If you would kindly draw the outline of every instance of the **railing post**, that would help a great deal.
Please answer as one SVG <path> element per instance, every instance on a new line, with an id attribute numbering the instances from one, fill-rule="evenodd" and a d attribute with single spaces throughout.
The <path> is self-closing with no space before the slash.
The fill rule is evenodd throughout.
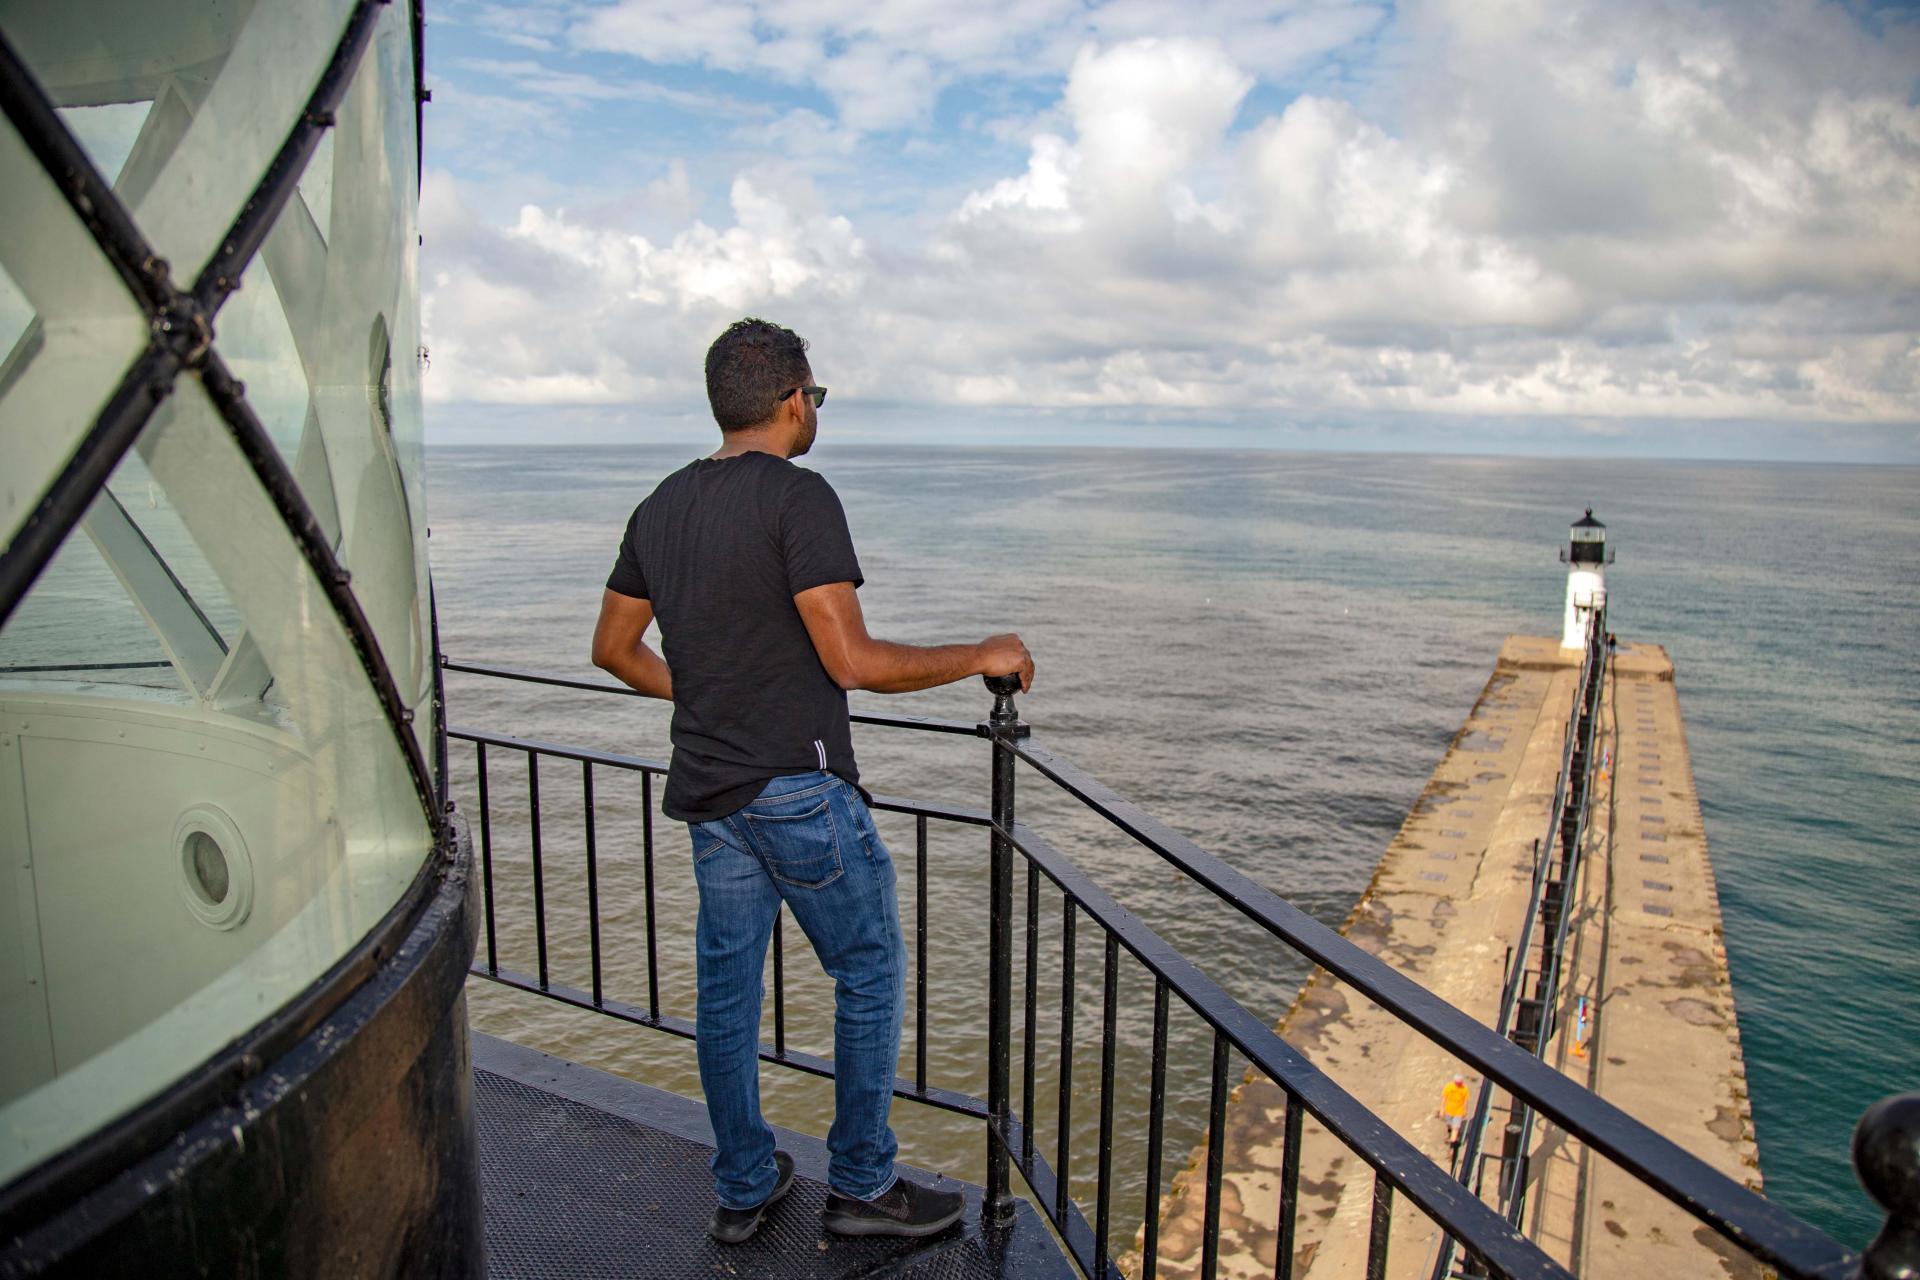
<path id="1" fill-rule="evenodd" d="M 1889 1213 L 1887 1222 L 1863 1254 L 1859 1274 L 1861 1280 L 1911 1280 L 1920 1275 L 1920 1092 L 1886 1098 L 1865 1113 L 1855 1131 L 1851 1148 L 1856 1174 L 1872 1198 Z"/>
<path id="2" fill-rule="evenodd" d="M 1013 848 L 1007 836 L 1015 821 L 1015 761 L 1009 749 L 1013 741 L 1026 735 L 1027 727 L 1020 722 L 1012 697 L 1021 688 L 1018 676 L 985 677 L 988 689 L 996 696 L 993 709 L 981 732 L 992 741 L 991 808 L 994 827 L 990 845 L 990 967 L 988 1061 L 988 1125 L 985 1193 L 982 1206 L 983 1226 L 1001 1226 L 1011 1222 L 1015 1209 L 1009 1186 L 1010 1048 L 1011 1029 L 1012 877 Z"/>

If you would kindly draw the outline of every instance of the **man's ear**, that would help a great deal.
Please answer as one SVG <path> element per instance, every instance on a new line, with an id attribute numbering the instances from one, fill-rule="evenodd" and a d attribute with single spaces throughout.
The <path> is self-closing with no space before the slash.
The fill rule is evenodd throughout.
<path id="1" fill-rule="evenodd" d="M 768 424 L 776 429 L 784 430 L 797 420 L 794 411 L 794 402 L 798 397 L 790 395 L 778 402 L 772 414 L 768 420 Z"/>

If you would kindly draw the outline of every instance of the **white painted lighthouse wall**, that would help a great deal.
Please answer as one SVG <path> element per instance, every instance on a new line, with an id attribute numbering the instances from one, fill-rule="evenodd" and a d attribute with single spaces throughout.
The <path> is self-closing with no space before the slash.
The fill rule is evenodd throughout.
<path id="1" fill-rule="evenodd" d="M 1577 568 L 1569 572 L 1561 647 L 1565 649 L 1579 649 L 1583 647 L 1587 618 L 1592 610 L 1606 603 L 1604 576 L 1598 569 Z"/>

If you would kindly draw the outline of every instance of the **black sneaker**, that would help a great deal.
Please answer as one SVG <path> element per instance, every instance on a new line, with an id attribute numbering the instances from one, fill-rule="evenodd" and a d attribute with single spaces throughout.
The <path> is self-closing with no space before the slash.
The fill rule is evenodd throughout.
<path id="1" fill-rule="evenodd" d="M 936 1234 L 958 1221 L 964 1209 L 964 1195 L 959 1191 L 945 1191 L 921 1186 L 901 1177 L 885 1192 L 868 1202 L 829 1191 L 822 1223 L 828 1231 L 843 1235 L 879 1235 L 919 1237 Z"/>
<path id="2" fill-rule="evenodd" d="M 766 1212 L 787 1193 L 791 1186 L 794 1174 L 793 1158 L 784 1151 L 775 1150 L 774 1157 L 778 1173 L 776 1186 L 767 1198 L 755 1207 L 746 1209 L 733 1209 L 722 1206 L 716 1207 L 709 1228 L 711 1236 L 722 1243 L 737 1244 L 749 1239 L 757 1230 Z"/>

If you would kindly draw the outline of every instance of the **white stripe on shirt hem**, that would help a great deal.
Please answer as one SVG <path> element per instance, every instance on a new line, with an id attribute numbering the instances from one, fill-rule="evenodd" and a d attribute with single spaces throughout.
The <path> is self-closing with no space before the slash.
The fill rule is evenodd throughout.
<path id="1" fill-rule="evenodd" d="M 818 757 L 819 767 L 820 771 L 826 771 L 828 767 L 827 757 L 822 740 L 815 739 L 813 743 Z"/>

